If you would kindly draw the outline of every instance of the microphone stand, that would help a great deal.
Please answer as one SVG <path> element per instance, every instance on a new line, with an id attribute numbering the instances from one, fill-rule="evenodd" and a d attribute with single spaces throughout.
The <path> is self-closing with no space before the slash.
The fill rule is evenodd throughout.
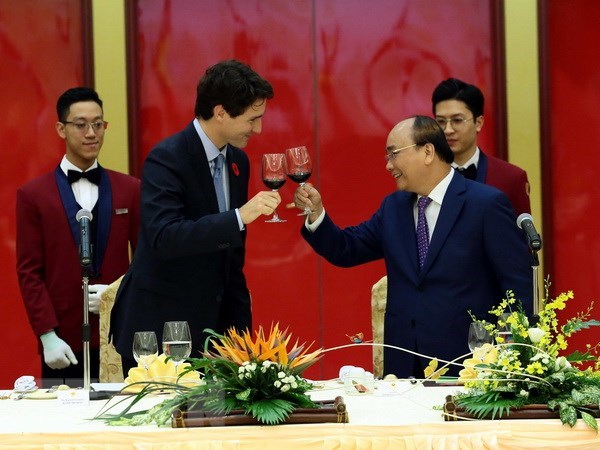
<path id="1" fill-rule="evenodd" d="M 85 264 L 82 262 L 82 268 L 83 276 L 82 274 L 83 302 L 83 318 L 82 331 L 83 353 L 83 371 L 84 390 L 90 392 L 90 353 L 91 327 L 89 321 L 89 264 Z"/>
<path id="2" fill-rule="evenodd" d="M 539 319 L 539 310 L 540 306 L 539 295 L 538 274 L 539 260 L 538 256 L 537 251 L 532 249 L 533 262 L 532 263 L 532 271 L 533 293 L 533 308 L 532 325 L 536 325 Z"/>

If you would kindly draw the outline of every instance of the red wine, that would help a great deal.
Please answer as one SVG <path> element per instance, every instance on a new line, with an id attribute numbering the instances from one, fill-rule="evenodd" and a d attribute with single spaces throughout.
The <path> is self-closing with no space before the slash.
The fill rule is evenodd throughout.
<path id="1" fill-rule="evenodd" d="M 297 183 L 302 183 L 308 180 L 311 174 L 310 170 L 309 172 L 299 172 L 289 173 L 287 174 L 289 178 L 293 181 Z"/>
<path id="2" fill-rule="evenodd" d="M 269 188 L 273 190 L 276 190 L 283 186 L 286 181 L 284 177 L 283 179 L 263 179 L 264 184 Z"/>

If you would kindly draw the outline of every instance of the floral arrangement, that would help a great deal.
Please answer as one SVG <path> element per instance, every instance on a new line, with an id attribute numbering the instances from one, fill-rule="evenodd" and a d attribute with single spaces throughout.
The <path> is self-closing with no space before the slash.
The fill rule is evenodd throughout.
<path id="1" fill-rule="evenodd" d="M 239 332 L 232 328 L 223 336 L 208 330 L 211 336 L 212 350 L 205 349 L 202 358 L 188 358 L 189 365 L 179 376 L 184 377 L 191 371 L 201 371 L 204 375 L 201 384 L 195 385 L 151 381 L 142 383 L 143 387 L 121 414 L 112 415 L 105 409 L 96 417 L 114 425 L 136 425 L 154 422 L 160 426 L 170 425 L 171 412 L 177 408 L 183 410 L 200 409 L 215 415 L 225 415 L 237 410 L 253 417 L 262 424 L 277 424 L 282 422 L 297 408 L 315 408 L 319 406 L 305 393 L 313 386 L 300 376 L 303 371 L 321 358 L 322 349 L 309 353 L 310 346 L 299 345 L 298 341 L 288 350 L 291 338 L 287 331 L 282 331 L 275 323 L 267 336 L 261 326 L 255 333 L 254 339 L 249 331 Z M 174 390 L 175 396 L 160 403 L 149 410 L 131 413 L 134 405 L 147 395 L 165 389 Z"/>
<path id="2" fill-rule="evenodd" d="M 464 360 L 459 380 L 464 382 L 466 391 L 455 396 L 456 405 L 477 418 L 499 418 L 510 414 L 511 408 L 519 408 L 533 404 L 547 404 L 549 409 L 558 411 L 562 423 L 574 426 L 580 416 L 587 425 L 597 431 L 598 425 L 592 414 L 598 410 L 600 400 L 600 364 L 597 356 L 598 344 L 594 346 L 588 345 L 585 353 L 577 351 L 566 356 L 560 356 L 568 348 L 568 338 L 578 331 L 600 325 L 599 321 L 590 319 L 594 303 L 584 312 L 577 315 L 559 327 L 557 311 L 564 309 L 567 301 L 574 298 L 573 292 L 562 293 L 552 300 L 546 302 L 541 306 L 537 323 L 531 323 L 513 292 L 509 291 L 506 298 L 490 313 L 498 318 L 497 325 L 487 323 L 486 328 L 495 340 L 496 345 L 486 344 L 474 350 L 471 358 Z M 586 362 L 595 362 L 592 367 L 581 369 L 574 366 Z M 511 339 L 506 339 L 502 331 L 510 330 Z M 546 295 L 550 283 L 546 280 Z"/>

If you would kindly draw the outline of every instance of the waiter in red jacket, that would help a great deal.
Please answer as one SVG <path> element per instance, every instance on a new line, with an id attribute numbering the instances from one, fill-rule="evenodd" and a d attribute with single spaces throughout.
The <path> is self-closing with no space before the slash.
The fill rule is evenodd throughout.
<path id="1" fill-rule="evenodd" d="M 530 188 L 526 172 L 522 169 L 505 161 L 486 154 L 478 147 L 477 137 L 484 124 L 484 95 L 478 87 L 455 78 L 449 78 L 438 85 L 434 90 L 432 96 L 432 106 L 434 117 L 443 130 L 449 145 L 454 154 L 454 162 L 452 166 L 461 172 L 467 178 L 496 187 L 507 195 L 511 202 L 517 216 L 523 213 L 531 213 L 529 193 Z"/>
<path id="2" fill-rule="evenodd" d="M 16 213 L 17 226 L 16 237 L 17 271 L 21 294 L 32 330 L 39 339 L 42 368 L 41 373 L 44 386 L 65 383 L 71 386 L 80 386 L 83 379 L 83 349 L 82 334 L 83 312 L 82 269 L 79 253 L 80 227 L 76 215 L 82 209 L 89 210 L 93 217 L 90 224 L 90 237 L 92 248 L 92 259 L 88 274 L 90 280 L 89 301 L 91 333 L 90 348 L 90 380 L 97 380 L 99 372 L 99 311 L 100 295 L 107 285 L 125 273 L 128 269 L 130 248 L 135 249 L 139 224 L 140 181 L 136 178 L 100 167 L 97 160 L 107 127 L 103 114 L 102 101 L 94 90 L 82 86 L 65 91 L 57 101 L 58 120 L 55 125 L 58 136 L 66 142 L 66 152 L 59 165 L 54 170 L 26 183 L 17 190 Z"/>

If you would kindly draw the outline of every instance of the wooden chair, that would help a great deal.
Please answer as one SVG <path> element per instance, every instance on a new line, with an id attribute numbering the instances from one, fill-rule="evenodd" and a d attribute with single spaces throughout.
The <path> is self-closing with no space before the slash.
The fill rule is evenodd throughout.
<path id="1" fill-rule="evenodd" d="M 101 294 L 101 299 L 99 311 L 100 353 L 100 364 L 99 381 L 103 383 L 116 382 L 124 382 L 122 367 L 121 358 L 112 344 L 108 339 L 108 335 L 110 327 L 110 316 L 118 288 L 123 277 L 121 277 L 107 287 L 107 289 Z"/>
<path id="2" fill-rule="evenodd" d="M 387 276 L 383 276 L 380 280 L 373 285 L 372 290 L 371 302 L 372 322 L 373 343 L 384 344 L 384 321 L 387 299 Z M 383 347 L 377 346 L 373 346 L 373 372 L 374 376 L 380 378 L 384 376 L 383 369 Z"/>

